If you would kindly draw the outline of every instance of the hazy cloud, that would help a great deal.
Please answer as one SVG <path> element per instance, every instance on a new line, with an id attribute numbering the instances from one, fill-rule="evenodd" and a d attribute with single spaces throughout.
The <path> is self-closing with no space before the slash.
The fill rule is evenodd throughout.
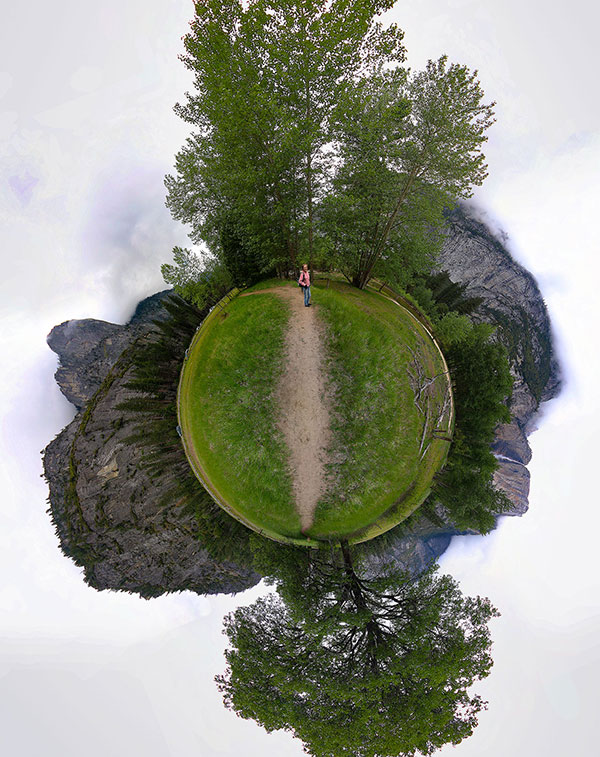
<path id="1" fill-rule="evenodd" d="M 4 638 L 0 659 L 6 700 L 1 708 L 0 742 L 7 754 L 79 756 L 83 743 L 90 754 L 111 754 L 116 739 L 122 754 L 189 756 L 301 755 L 301 746 L 285 734 L 268 734 L 224 710 L 212 677 L 223 669 L 221 618 L 240 601 L 252 601 L 263 589 L 253 589 L 242 598 L 177 595 L 147 601 L 114 592 L 99 593 L 84 585 L 80 569 L 61 555 L 46 509 L 39 451 L 74 414 L 52 381 L 57 359 L 44 344 L 52 325 L 75 317 L 125 321 L 139 298 L 163 287 L 158 265 L 169 258 L 172 245 L 186 243 L 185 229 L 172 221 L 164 205 L 163 179 L 188 131 L 171 110 L 189 84 L 189 76 L 177 58 L 193 5 L 173 0 L 89 3 L 67 0 L 7 5 L 0 48 L 0 242 L 3 256 L 0 345 L 3 357 L 0 443 L 2 510 L 0 537 L 0 623 Z M 475 198 L 495 227 L 507 231 L 514 254 L 537 275 L 552 315 L 570 381 L 563 397 L 550 408 L 533 442 L 531 510 L 524 518 L 505 521 L 491 537 L 456 539 L 442 565 L 459 577 L 465 592 L 488 595 L 504 614 L 493 623 L 495 668 L 478 689 L 491 703 L 472 739 L 444 754 L 532 757 L 592 754 L 596 738 L 594 705 L 598 663 L 598 587 L 595 535 L 599 528 L 595 481 L 598 416 L 597 214 L 600 102 L 595 96 L 598 6 L 579 0 L 555 3 L 484 0 L 403 0 L 391 13 L 405 31 L 411 66 L 419 67 L 443 53 L 478 70 L 488 98 L 497 100 L 498 119 L 487 146 L 491 176 Z"/>

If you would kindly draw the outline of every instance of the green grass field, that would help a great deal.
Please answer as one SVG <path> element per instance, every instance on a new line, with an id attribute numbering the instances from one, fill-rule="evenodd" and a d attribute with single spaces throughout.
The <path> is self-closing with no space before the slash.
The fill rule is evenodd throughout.
<path id="1" fill-rule="evenodd" d="M 292 501 L 291 482 L 287 467 L 287 454 L 283 440 L 275 425 L 275 407 L 271 398 L 282 368 L 283 340 L 289 316 L 285 303 L 278 298 L 260 295 L 253 297 L 236 297 L 226 307 L 213 309 L 192 343 L 181 378 L 178 404 L 180 421 L 187 453 L 193 468 L 218 502 L 239 519 L 258 530 L 264 529 L 268 535 L 293 536 L 299 533 L 299 520 Z"/>
<path id="2" fill-rule="evenodd" d="M 406 518 L 427 497 L 432 477 L 446 459 L 449 442 L 438 437 L 439 432 L 452 433 L 452 403 L 443 358 L 427 331 L 415 317 L 383 295 L 331 281 L 313 285 L 313 304 L 326 329 L 327 374 L 333 398 L 332 431 L 327 493 L 318 503 L 308 541 L 300 532 L 300 522 L 294 506 L 286 445 L 276 423 L 278 410 L 273 398 L 283 367 L 284 339 L 290 316 L 285 301 L 269 293 L 236 298 L 212 311 L 194 338 L 180 380 L 178 407 L 185 448 L 193 469 L 220 505 L 251 528 L 278 540 L 306 544 L 343 538 L 358 542 L 376 536 Z M 287 284 L 279 281 L 263 282 L 253 291 Z"/>
<path id="3" fill-rule="evenodd" d="M 381 295 L 332 281 L 328 287 L 317 292 L 317 301 L 329 332 L 329 376 L 335 390 L 334 433 L 331 455 L 329 492 L 319 503 L 311 535 L 319 539 L 333 536 L 356 541 L 370 538 L 390 528 L 408 516 L 427 496 L 433 475 L 445 461 L 450 442 L 432 436 L 434 428 L 450 429 L 451 413 L 445 364 L 439 350 L 422 324 L 396 303 Z M 434 375 L 439 377 L 423 389 L 417 403 L 414 396 Z M 444 401 L 448 406 L 443 414 Z"/>

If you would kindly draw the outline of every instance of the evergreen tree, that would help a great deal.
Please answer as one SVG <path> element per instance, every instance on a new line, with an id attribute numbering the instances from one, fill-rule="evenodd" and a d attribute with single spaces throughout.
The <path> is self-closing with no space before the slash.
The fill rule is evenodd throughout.
<path id="1" fill-rule="evenodd" d="M 161 505 L 166 510 L 173 507 L 185 508 L 196 517 L 200 543 L 214 558 L 249 565 L 251 561 L 249 542 L 250 531 L 220 508 L 205 490 L 190 468 L 177 429 L 177 389 L 183 357 L 196 329 L 216 300 L 209 300 L 202 310 L 178 297 L 171 297 L 163 303 L 169 318 L 155 321 L 155 329 L 136 345 L 132 359 L 133 375 L 126 385 L 132 395 L 119 404 L 118 409 L 135 417 L 135 430 L 124 442 L 141 446 L 145 451 L 143 466 L 156 486 L 164 490 Z"/>
<path id="2" fill-rule="evenodd" d="M 232 613 L 224 623 L 231 646 L 226 652 L 228 667 L 225 675 L 216 677 L 226 705 L 243 717 L 254 719 L 267 730 L 288 729 L 304 742 L 305 750 L 316 757 L 366 756 L 430 754 L 448 741 L 455 744 L 471 734 L 477 722 L 477 713 L 486 705 L 479 696 L 467 692 L 474 681 L 488 675 L 492 664 L 488 620 L 497 613 L 487 599 L 463 597 L 454 579 L 429 572 L 415 581 L 393 570 L 376 579 L 365 579 L 356 569 L 347 543 L 330 553 L 290 549 L 277 553 L 266 546 L 257 559 L 265 572 L 277 572 L 278 597 L 271 595 Z"/>
<path id="3" fill-rule="evenodd" d="M 488 324 L 477 324 L 463 338 L 452 342 L 445 350 L 452 378 L 456 413 L 453 440 L 447 463 L 435 480 L 428 508 L 431 513 L 433 501 L 441 502 L 447 510 L 453 522 L 460 528 L 473 528 L 485 534 L 494 527 L 497 514 L 507 510 L 511 504 L 505 494 L 493 486 L 493 474 L 497 467 L 497 461 L 491 450 L 495 430 L 498 423 L 511 421 L 507 404 L 512 388 L 512 378 L 504 346 L 489 339 L 495 329 Z"/>

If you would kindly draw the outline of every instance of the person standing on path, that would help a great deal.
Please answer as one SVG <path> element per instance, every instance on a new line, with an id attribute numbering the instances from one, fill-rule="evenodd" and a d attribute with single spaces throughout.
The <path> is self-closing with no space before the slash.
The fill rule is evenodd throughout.
<path id="1" fill-rule="evenodd" d="M 310 274 L 308 270 L 308 265 L 304 264 L 301 272 L 298 284 L 303 288 L 304 298 L 304 304 L 306 307 L 310 306 L 310 299 L 311 295 L 310 290 Z"/>

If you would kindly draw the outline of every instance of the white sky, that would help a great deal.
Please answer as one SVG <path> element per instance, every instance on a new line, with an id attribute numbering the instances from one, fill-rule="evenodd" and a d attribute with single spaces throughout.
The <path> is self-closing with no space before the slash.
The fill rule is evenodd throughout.
<path id="1" fill-rule="evenodd" d="M 52 380 L 56 360 L 44 341 L 53 324 L 79 316 L 125 321 L 140 297 L 163 288 L 158 266 L 186 236 L 164 208 L 163 178 L 188 130 L 171 111 L 190 81 L 177 57 L 193 5 L 175 0 L 103 0 L 57 0 L 50 4 L 35 0 L 26 4 L 3 2 L 0 36 L 0 244 L 3 266 L 0 339 L 2 343 L 0 562 L 0 748 L 3 755 L 79 757 L 84 743 L 87 755 L 177 756 L 301 755 L 301 746 L 284 734 L 268 734 L 224 710 L 212 679 L 223 667 L 222 613 L 257 596 L 205 598 L 187 594 L 148 600 L 86 588 L 78 569 L 60 553 L 47 515 L 39 452 L 73 414 Z M 600 12 L 591 1 L 403 0 L 391 14 L 405 30 L 410 62 L 416 68 L 443 53 L 478 70 L 488 97 L 497 101 L 498 120 L 488 144 L 490 178 L 476 196 L 493 222 L 509 232 L 514 254 L 536 274 L 553 319 L 569 382 L 562 398 L 552 404 L 531 440 L 533 448 L 531 511 L 521 519 L 507 519 L 490 537 L 456 539 L 441 566 L 459 578 L 465 591 L 489 596 L 504 614 L 493 623 L 495 668 L 477 688 L 491 702 L 473 738 L 442 754 L 532 757 L 595 756 L 595 707 L 599 663 L 600 597 L 595 545 L 599 522 L 592 476 L 597 463 L 598 393 L 598 228 L 600 121 L 594 40 Z"/>

